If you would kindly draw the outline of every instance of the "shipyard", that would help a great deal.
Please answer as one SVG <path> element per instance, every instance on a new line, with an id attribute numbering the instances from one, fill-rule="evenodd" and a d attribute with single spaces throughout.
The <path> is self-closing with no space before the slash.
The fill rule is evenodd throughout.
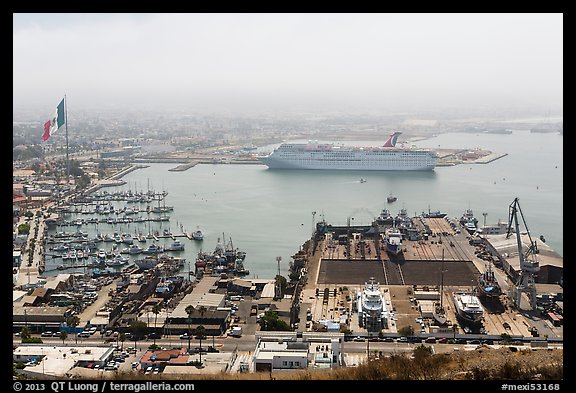
<path id="1" fill-rule="evenodd" d="M 518 259 L 518 251 L 514 252 L 517 240 L 515 232 L 484 235 L 466 226 L 464 214 L 462 219 L 451 219 L 444 214 L 425 214 L 410 219 L 402 209 L 395 218 L 385 208 L 373 226 L 331 226 L 325 222 L 319 222 L 307 256 L 307 282 L 300 296 L 300 309 L 308 310 L 307 318 L 310 329 L 322 329 L 320 323 L 345 321 L 352 335 L 395 335 L 403 328 L 426 337 L 465 338 L 467 334 L 499 341 L 505 334 L 520 339 L 545 336 L 550 339 L 563 337 L 559 325 L 549 313 L 559 312 L 553 302 L 562 300 L 562 287 L 541 281 L 532 284 L 527 297 L 518 296 L 516 301 L 509 296 L 523 273 L 514 259 Z M 362 313 L 362 293 L 371 282 L 379 285 L 381 307 L 371 324 L 362 323 Z M 540 240 L 536 238 L 539 259 L 548 260 L 544 269 L 557 270 L 562 260 Z M 386 237 L 385 223 L 402 226 L 401 250 L 390 250 Z M 477 320 L 467 319 L 456 299 L 463 295 L 478 303 L 481 312 Z M 493 293 L 482 291 L 482 278 L 487 276 L 495 277 L 490 289 Z M 523 234 L 522 243 L 528 241 L 527 234 Z M 501 254 L 498 249 L 507 251 Z"/>

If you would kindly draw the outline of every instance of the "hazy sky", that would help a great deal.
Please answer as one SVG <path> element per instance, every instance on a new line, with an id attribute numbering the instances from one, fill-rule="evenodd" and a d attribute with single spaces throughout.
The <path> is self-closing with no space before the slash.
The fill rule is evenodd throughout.
<path id="1" fill-rule="evenodd" d="M 559 13 L 451 14 L 274 13 L 240 14 L 13 14 L 13 98 L 15 107 L 35 106 L 53 108 L 65 93 L 70 104 L 82 108 L 119 106 L 141 108 L 203 108 L 211 110 L 245 108 L 257 110 L 268 106 L 309 108 L 380 108 L 394 110 L 412 107 L 539 107 L 561 113 L 563 96 L 563 15 Z"/>

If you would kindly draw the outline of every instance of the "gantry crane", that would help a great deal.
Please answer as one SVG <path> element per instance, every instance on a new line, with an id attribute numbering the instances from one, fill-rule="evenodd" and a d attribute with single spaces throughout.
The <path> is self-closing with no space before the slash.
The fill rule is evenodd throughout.
<path id="1" fill-rule="evenodd" d="M 520 301 L 522 293 L 526 293 L 529 299 L 532 310 L 536 309 L 536 299 L 535 274 L 540 270 L 539 263 L 536 257 L 538 250 L 536 242 L 532 240 L 521 209 L 519 203 L 518 198 L 515 198 L 509 208 L 509 218 L 506 238 L 508 239 L 512 232 L 512 225 L 514 225 L 516 234 L 519 259 L 521 271 L 519 277 L 512 287 L 510 287 L 511 291 L 510 295 L 517 307 L 520 308 Z M 518 212 L 519 212 L 527 232 L 530 243 L 530 245 L 524 253 L 523 250 L 518 219 Z"/>

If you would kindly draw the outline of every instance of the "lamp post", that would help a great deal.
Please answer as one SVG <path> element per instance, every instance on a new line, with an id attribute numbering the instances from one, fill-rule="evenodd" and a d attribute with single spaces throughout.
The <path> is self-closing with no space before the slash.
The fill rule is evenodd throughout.
<path id="1" fill-rule="evenodd" d="M 312 236 L 314 235 L 315 229 L 315 216 L 317 212 L 316 211 L 312 211 Z"/>

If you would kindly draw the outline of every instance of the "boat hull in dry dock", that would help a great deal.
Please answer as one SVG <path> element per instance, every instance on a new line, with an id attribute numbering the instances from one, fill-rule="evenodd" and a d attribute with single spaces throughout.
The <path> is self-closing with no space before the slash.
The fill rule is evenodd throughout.
<path id="1" fill-rule="evenodd" d="M 471 292 L 453 292 L 453 300 L 455 308 L 457 313 L 457 317 L 462 321 L 471 324 L 479 324 L 482 322 L 484 310 L 482 306 L 478 297 Z"/>

